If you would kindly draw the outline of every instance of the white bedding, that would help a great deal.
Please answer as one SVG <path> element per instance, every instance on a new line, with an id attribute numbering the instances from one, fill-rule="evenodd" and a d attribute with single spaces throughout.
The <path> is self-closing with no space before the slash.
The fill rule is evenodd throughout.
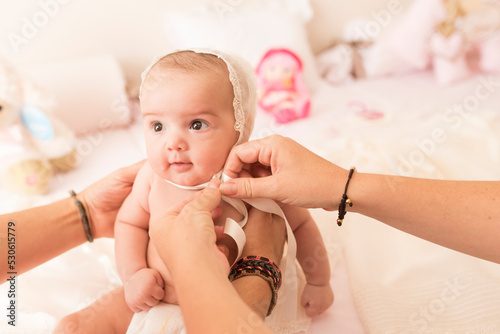
<path id="1" fill-rule="evenodd" d="M 282 126 L 274 124 L 267 115 L 258 114 L 253 138 L 277 133 L 291 137 L 320 155 L 344 167 L 356 166 L 360 172 L 372 172 L 451 179 L 500 179 L 500 76 L 478 76 L 446 88 L 436 86 L 431 74 L 426 72 L 404 76 L 353 82 L 337 86 L 321 83 L 316 89 L 312 102 L 312 113 L 310 118 Z M 343 228 L 335 226 L 336 212 L 312 211 L 321 229 L 332 261 L 332 283 L 336 296 L 334 305 L 314 321 L 309 333 L 380 333 L 413 332 L 446 333 L 448 329 L 490 333 L 500 332 L 500 302 L 500 267 L 431 245 L 363 217 L 348 213 Z M 114 267 L 112 240 L 99 240 L 93 244 L 80 246 L 18 278 L 18 303 L 19 327 L 11 333 L 48 333 L 60 317 L 85 306 L 120 282 Z M 69 189 L 80 190 L 117 168 L 131 164 L 145 157 L 140 123 L 125 129 L 111 130 L 88 137 L 80 137 L 80 153 L 84 156 L 79 167 L 69 174 L 56 177 L 48 195 L 34 198 L 14 197 L 0 191 L 0 213 L 46 203 L 66 196 Z M 443 285 L 463 278 L 467 284 L 460 297 L 442 307 L 436 300 L 442 291 Z M 356 113 L 362 103 L 369 109 L 383 112 L 384 117 L 372 121 Z M 467 328 L 466 316 L 471 309 L 483 327 Z M 432 311 L 424 324 L 418 318 L 421 307 Z M 5 284 L 0 287 L 0 305 L 6 305 Z M 3 319 L 0 323 L 0 332 L 9 334 L 11 329 Z M 485 292 L 495 297 L 484 303 Z M 423 291 L 420 296 L 410 292 Z"/>

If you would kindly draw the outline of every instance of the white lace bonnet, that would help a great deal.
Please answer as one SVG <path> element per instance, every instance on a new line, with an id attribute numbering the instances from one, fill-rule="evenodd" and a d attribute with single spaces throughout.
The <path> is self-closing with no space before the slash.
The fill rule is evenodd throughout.
<path id="1" fill-rule="evenodd" d="M 256 110 L 257 98 L 257 85 L 253 69 L 249 63 L 241 57 L 210 49 L 188 49 L 183 51 L 192 51 L 196 53 L 210 54 L 215 56 L 224 61 L 229 72 L 229 79 L 233 87 L 234 97 L 233 104 L 235 119 L 235 123 L 234 127 L 240 134 L 236 145 L 248 141 L 253 129 Z M 139 98 L 140 98 L 145 79 L 152 67 L 162 59 L 181 50 L 178 50 L 156 58 L 153 61 L 141 75 L 142 79 Z"/>

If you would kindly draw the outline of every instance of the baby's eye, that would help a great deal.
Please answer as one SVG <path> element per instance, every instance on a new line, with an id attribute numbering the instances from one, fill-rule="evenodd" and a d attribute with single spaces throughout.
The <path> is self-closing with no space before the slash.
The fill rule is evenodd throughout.
<path id="1" fill-rule="evenodd" d="M 203 121 L 197 120 L 193 122 L 192 122 L 190 126 L 190 129 L 200 131 L 198 130 L 203 130 L 207 128 L 208 126 L 208 124 Z"/>
<path id="2" fill-rule="evenodd" d="M 152 125 L 152 128 L 154 132 L 159 132 L 163 130 L 163 126 L 162 123 L 158 122 L 154 122 Z"/>

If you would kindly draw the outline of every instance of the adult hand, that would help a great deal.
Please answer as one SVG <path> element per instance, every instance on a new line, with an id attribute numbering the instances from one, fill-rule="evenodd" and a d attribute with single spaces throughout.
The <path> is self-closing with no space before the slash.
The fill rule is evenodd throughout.
<path id="1" fill-rule="evenodd" d="M 258 316 L 241 298 L 228 280 L 229 266 L 226 256 L 217 248 L 216 243 L 217 238 L 212 219 L 212 212 L 218 205 L 221 199 L 221 195 L 218 189 L 220 182 L 214 178 L 207 188 L 195 195 L 189 200 L 175 206 L 165 213 L 151 219 L 159 219 L 158 223 L 152 223 L 149 232 L 151 240 L 172 276 L 188 333 L 213 333 L 236 332 L 241 326 L 241 319 L 255 319 L 254 326 L 250 326 L 249 333 L 272 333 Z"/>
<path id="2" fill-rule="evenodd" d="M 145 160 L 126 167 L 122 168 L 112 173 L 88 187 L 76 196 L 84 205 L 90 218 L 90 222 L 93 229 L 92 231 L 94 238 L 105 237 L 113 237 L 114 231 L 114 225 L 118 211 L 125 199 L 132 189 L 135 178 L 139 170 L 145 161 Z"/>
<path id="3" fill-rule="evenodd" d="M 175 280 L 175 274 L 182 271 L 186 263 L 200 262 L 204 261 L 213 265 L 213 269 L 219 271 L 227 276 L 229 272 L 229 265 L 224 250 L 217 247 L 216 242 L 223 232 L 214 228 L 212 213 L 217 207 L 221 199 L 221 195 L 218 189 L 220 182 L 213 178 L 207 188 L 188 199 L 174 206 L 163 215 L 150 218 L 161 220 L 161 223 L 150 224 L 149 234 L 152 242 Z"/>
<path id="4" fill-rule="evenodd" d="M 323 208 L 329 210 L 337 210 L 349 172 L 335 165 L 315 154 L 291 139 L 277 135 L 272 136 L 242 144 L 233 148 L 226 162 L 224 173 L 233 179 L 222 184 L 220 188 L 223 195 L 236 198 L 256 198 L 261 197 L 268 198 L 291 205 L 309 208 Z M 255 178 L 246 178 L 242 177 L 244 171 L 250 172 Z"/>

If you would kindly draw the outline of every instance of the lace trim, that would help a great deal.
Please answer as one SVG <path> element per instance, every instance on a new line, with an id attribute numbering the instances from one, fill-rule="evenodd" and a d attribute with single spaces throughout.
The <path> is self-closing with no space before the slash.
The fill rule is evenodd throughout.
<path id="1" fill-rule="evenodd" d="M 244 123 L 244 113 L 242 105 L 241 94 L 241 87 L 239 81 L 239 79 L 235 73 L 232 67 L 228 62 L 223 59 L 226 63 L 229 71 L 229 79 L 232 84 L 233 88 L 234 96 L 233 105 L 235 118 L 235 122 L 234 129 L 239 132 L 241 137 L 243 131 Z"/>

